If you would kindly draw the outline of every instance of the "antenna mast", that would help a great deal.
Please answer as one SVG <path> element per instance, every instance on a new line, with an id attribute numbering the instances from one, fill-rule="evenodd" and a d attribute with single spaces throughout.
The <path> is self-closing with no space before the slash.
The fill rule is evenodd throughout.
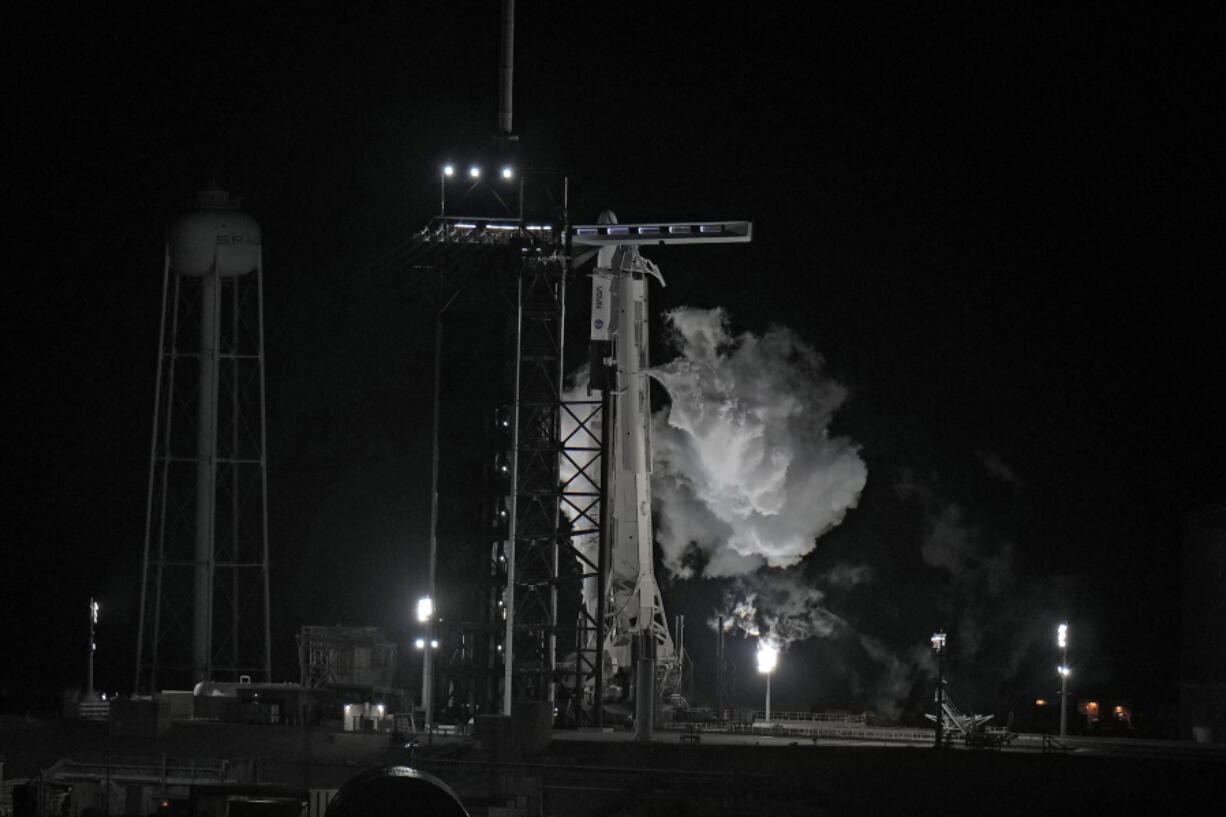
<path id="1" fill-rule="evenodd" d="M 512 112 L 513 108 L 514 18 L 514 0 L 503 0 L 501 15 L 501 37 L 499 115 L 498 119 L 499 137 L 514 141 Z"/>

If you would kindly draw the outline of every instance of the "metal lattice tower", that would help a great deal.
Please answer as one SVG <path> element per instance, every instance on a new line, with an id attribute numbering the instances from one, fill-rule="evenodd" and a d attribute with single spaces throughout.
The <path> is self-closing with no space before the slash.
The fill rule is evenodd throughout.
<path id="1" fill-rule="evenodd" d="M 166 685 L 181 686 L 214 679 L 236 680 L 245 675 L 268 681 L 271 667 L 267 517 L 262 268 L 259 226 L 226 192 L 211 190 L 199 193 L 193 209 L 176 222 L 166 246 L 147 505 L 135 691 L 149 692 Z"/>
<path id="2" fill-rule="evenodd" d="M 561 689 L 574 717 L 584 718 L 591 712 L 585 702 L 600 671 L 601 618 L 582 603 L 586 583 L 598 583 L 601 570 L 599 556 L 575 544 L 599 533 L 601 508 L 598 470 L 601 466 L 600 448 L 591 444 L 591 432 L 601 416 L 600 400 L 564 401 L 566 296 L 570 266 L 567 254 L 557 244 L 544 252 L 524 255 L 517 282 L 516 359 L 512 479 L 509 527 L 511 539 L 507 554 L 510 581 L 505 641 L 512 643 L 513 662 L 504 665 L 504 683 L 513 695 L 504 695 L 504 712 L 514 696 L 557 703 Z"/>

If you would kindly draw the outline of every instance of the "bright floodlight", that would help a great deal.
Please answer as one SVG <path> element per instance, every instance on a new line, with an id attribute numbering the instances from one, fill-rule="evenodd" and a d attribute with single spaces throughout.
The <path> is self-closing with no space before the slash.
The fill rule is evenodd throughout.
<path id="1" fill-rule="evenodd" d="M 757 655 L 757 665 L 759 673 L 771 673 L 776 668 L 778 655 L 778 650 L 774 647 L 760 640 Z"/>
<path id="2" fill-rule="evenodd" d="M 1067 623 L 1062 623 L 1058 626 L 1057 637 L 1058 646 L 1062 649 L 1067 648 L 1068 638 L 1068 627 Z"/>
<path id="3" fill-rule="evenodd" d="M 502 168 L 501 173 L 502 178 L 507 179 L 511 179 L 513 175 L 513 171 L 510 166 L 506 166 Z"/>
<path id="4" fill-rule="evenodd" d="M 455 166 L 449 163 L 443 166 L 442 171 L 444 176 L 449 177 L 453 176 L 455 172 Z"/>
<path id="5" fill-rule="evenodd" d="M 433 600 L 428 596 L 424 596 L 418 600 L 416 608 L 416 615 L 419 622 L 426 622 L 431 619 L 434 611 Z"/>
<path id="6" fill-rule="evenodd" d="M 481 174 L 481 170 L 478 166 L 474 165 L 470 167 L 468 173 L 471 178 L 476 179 L 480 178 Z"/>
<path id="7" fill-rule="evenodd" d="M 1062 665 L 1058 667 L 1058 673 L 1063 677 L 1068 677 L 1071 673 L 1071 668 L 1067 666 Z"/>
<path id="8" fill-rule="evenodd" d="M 90 617 L 92 623 L 97 624 L 99 616 L 100 606 L 95 600 L 91 600 L 90 607 Z"/>
<path id="9" fill-rule="evenodd" d="M 415 647 L 418 649 L 423 649 L 425 645 L 425 639 L 420 637 L 415 640 Z"/>
<path id="10" fill-rule="evenodd" d="M 946 640 L 946 633 L 934 633 L 931 638 L 932 649 L 936 652 L 941 652 L 945 646 Z"/>

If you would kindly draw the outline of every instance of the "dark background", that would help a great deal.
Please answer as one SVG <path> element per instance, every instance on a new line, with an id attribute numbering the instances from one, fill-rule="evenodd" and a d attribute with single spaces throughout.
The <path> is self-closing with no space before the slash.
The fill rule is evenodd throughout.
<path id="1" fill-rule="evenodd" d="M 1036 10 L 1021 4 L 956 10 L 919 4 L 548 4 L 518 3 L 514 119 L 525 160 L 569 173 L 573 221 L 591 221 L 607 206 L 626 221 L 674 216 L 753 219 L 753 245 L 651 252 L 668 279 L 653 306 L 727 306 L 736 331 L 788 325 L 826 357 L 827 371 L 852 390 L 831 431 L 859 440 L 870 475 L 861 503 L 801 568 L 815 577 L 842 559 L 872 565 L 878 581 L 829 600 L 831 607 L 904 657 L 944 625 L 957 661 L 960 621 L 973 620 L 992 646 L 962 653 L 963 694 L 986 708 L 1054 692 L 1054 623 L 1072 621 L 1079 682 L 1158 712 L 1176 699 L 1181 521 L 1187 512 L 1225 493 L 1220 267 L 1221 9 L 1207 6 Z M 429 440 L 430 311 L 423 298 L 373 262 L 435 214 L 439 162 L 496 130 L 498 3 L 322 3 L 231 12 L 189 3 L 159 10 L 66 9 L 5 27 L 9 87 L 5 378 L 9 394 L 0 707 L 19 711 L 52 707 L 62 688 L 84 685 L 88 598 L 102 600 L 97 685 L 125 692 L 131 687 L 165 224 L 211 178 L 242 197 L 263 226 L 266 279 L 272 571 L 276 680 L 296 679 L 292 636 L 303 623 L 379 624 L 405 642 L 411 601 L 424 589 Z M 481 420 L 493 404 L 503 349 L 472 298 L 450 314 L 444 380 L 442 587 L 459 586 L 485 546 L 472 543 Z M 873 662 L 838 640 L 806 645 L 797 662 L 814 670 L 776 677 L 776 707 L 871 707 Z M 920 544 L 953 505 L 986 563 L 1007 552 L 1008 583 L 991 591 L 920 563 Z M 721 585 L 667 582 L 666 604 L 701 621 L 723 598 Z M 1004 462 L 1015 479 L 992 478 L 986 460 Z M 758 700 L 758 680 L 740 680 L 745 704 Z"/>

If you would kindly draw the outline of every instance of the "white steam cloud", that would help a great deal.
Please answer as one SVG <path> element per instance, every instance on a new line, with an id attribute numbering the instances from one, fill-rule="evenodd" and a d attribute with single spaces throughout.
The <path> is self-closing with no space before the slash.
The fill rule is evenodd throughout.
<path id="1" fill-rule="evenodd" d="M 695 573 L 693 554 L 697 551 L 704 576 L 715 577 L 746 574 L 762 566 L 787 567 L 795 565 L 814 548 L 816 538 L 840 523 L 847 511 L 855 507 L 868 475 L 857 445 L 847 437 L 830 437 L 828 429 L 834 411 L 846 400 L 846 388 L 824 375 L 822 357 L 787 328 L 774 327 L 761 336 L 746 333 L 732 337 L 724 310 L 680 309 L 665 314 L 679 357 L 652 372 L 670 394 L 671 405 L 654 416 L 655 469 L 653 483 L 664 565 L 671 573 L 687 578 Z"/>
<path id="2" fill-rule="evenodd" d="M 795 571 L 767 570 L 738 579 L 728 591 L 723 606 L 723 628 L 728 631 L 738 630 L 749 636 L 766 638 L 772 646 L 781 649 L 793 642 L 819 637 L 828 637 L 844 633 L 849 629 L 847 623 L 824 605 L 825 593 L 820 589 L 802 583 L 801 577 Z M 714 615 L 709 623 L 714 627 L 719 627 L 719 617 Z"/>

